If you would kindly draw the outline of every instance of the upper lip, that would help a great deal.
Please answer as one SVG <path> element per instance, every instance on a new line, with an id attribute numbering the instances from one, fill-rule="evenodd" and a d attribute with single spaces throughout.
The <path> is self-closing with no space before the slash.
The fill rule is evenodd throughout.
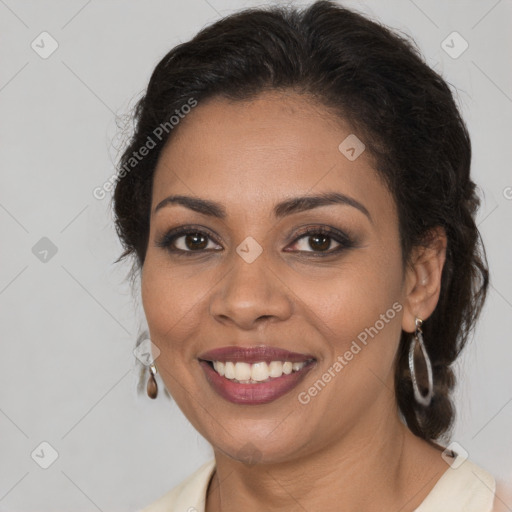
<path id="1" fill-rule="evenodd" d="M 220 347 L 203 353 L 198 356 L 198 359 L 209 361 L 216 361 L 227 362 L 225 361 L 237 362 L 237 361 L 250 363 L 278 361 L 300 362 L 304 362 L 315 359 L 312 355 L 293 352 L 284 349 L 263 345 L 250 347 L 230 346 Z"/>

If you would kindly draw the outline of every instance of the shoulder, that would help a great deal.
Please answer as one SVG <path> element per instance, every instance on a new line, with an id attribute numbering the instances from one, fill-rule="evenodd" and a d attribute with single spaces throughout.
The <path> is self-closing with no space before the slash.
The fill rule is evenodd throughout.
<path id="1" fill-rule="evenodd" d="M 422 503 L 414 512 L 492 512 L 496 488 L 496 480 L 491 474 L 468 459 L 465 459 L 459 455 L 441 477 Z"/>
<path id="2" fill-rule="evenodd" d="M 205 499 L 208 485 L 215 468 L 215 460 L 213 459 L 204 464 L 177 486 L 154 502 L 138 512 L 204 512 L 205 508 Z"/>
<path id="3" fill-rule="evenodd" d="M 512 474 L 507 479 L 497 480 L 496 485 L 496 497 L 494 507 L 491 512 L 509 512 L 512 508 Z"/>

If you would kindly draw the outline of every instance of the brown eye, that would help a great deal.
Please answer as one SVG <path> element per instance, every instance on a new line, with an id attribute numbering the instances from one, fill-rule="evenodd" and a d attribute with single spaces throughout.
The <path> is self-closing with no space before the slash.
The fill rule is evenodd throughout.
<path id="1" fill-rule="evenodd" d="M 205 249 L 208 244 L 206 235 L 205 237 L 200 233 L 195 233 L 193 234 L 188 234 L 178 238 L 184 238 L 184 246 L 189 249 L 194 250 L 198 250 Z"/>
<path id="2" fill-rule="evenodd" d="M 196 229 L 179 229 L 177 230 L 172 230 L 161 238 L 156 244 L 159 247 L 165 248 L 167 250 L 172 253 L 187 255 L 193 255 L 193 253 L 201 253 L 206 251 L 217 250 L 211 236 L 207 233 Z"/>
<path id="3" fill-rule="evenodd" d="M 315 252 L 325 252 L 329 250 L 333 242 L 333 237 L 325 234 L 318 233 L 316 234 L 312 234 L 304 235 L 297 239 L 296 245 L 298 246 L 297 250 L 309 252 L 308 248 Z M 298 242 L 302 240 L 304 242 Z"/>
<path id="4" fill-rule="evenodd" d="M 349 236 L 340 231 L 321 226 L 323 227 L 319 227 L 309 228 L 301 232 L 294 242 L 293 246 L 293 250 L 320 256 L 333 254 L 354 246 L 355 245 Z M 332 247 L 333 243 L 338 245 Z"/>
<path id="5" fill-rule="evenodd" d="M 309 236 L 309 246 L 314 250 L 324 251 L 329 249 L 332 240 L 330 236 L 320 234 L 318 235 Z"/>

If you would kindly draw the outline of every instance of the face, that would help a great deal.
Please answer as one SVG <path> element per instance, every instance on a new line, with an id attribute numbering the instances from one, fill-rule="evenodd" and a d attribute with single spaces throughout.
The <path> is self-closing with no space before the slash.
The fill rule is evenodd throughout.
<path id="1" fill-rule="evenodd" d="M 288 461 L 328 447 L 343 437 L 371 435 L 376 425 L 394 411 L 394 362 L 401 331 L 405 291 L 396 208 L 392 197 L 374 170 L 374 163 L 367 151 L 358 154 L 341 144 L 352 132 L 350 127 L 308 98 L 290 93 L 266 93 L 253 100 L 232 102 L 218 97 L 198 105 L 183 121 L 161 154 L 154 176 L 149 241 L 142 273 L 142 300 L 152 340 L 161 352 L 155 362 L 168 390 L 191 423 L 218 451 L 243 461 L 249 447 L 265 462 Z M 330 194 L 331 201 L 294 201 L 299 197 L 309 197 Z M 171 196 L 185 196 L 197 202 L 166 200 Z"/>

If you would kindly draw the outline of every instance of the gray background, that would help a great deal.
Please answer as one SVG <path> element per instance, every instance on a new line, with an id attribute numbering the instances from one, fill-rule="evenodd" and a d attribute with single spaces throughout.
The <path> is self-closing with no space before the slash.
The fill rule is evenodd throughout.
<path id="1" fill-rule="evenodd" d="M 137 392 L 138 366 L 132 352 L 137 336 L 145 324 L 140 305 L 133 298 L 125 278 L 129 265 L 112 265 L 122 250 L 114 232 L 108 197 L 98 201 L 91 193 L 111 176 L 124 136 L 115 119 L 127 113 L 146 85 L 153 68 L 172 46 L 191 37 L 201 27 L 236 9 L 263 3 L 236 0 L 142 1 L 55 0 L 47 1 L 0 0 L 0 157 L 2 177 L 0 192 L 1 259 L 0 272 L 0 511 L 128 511 L 143 507 L 174 486 L 212 455 L 210 445 L 197 434 L 172 401 L 161 394 L 155 402 Z M 474 148 L 473 175 L 486 195 L 477 219 L 487 248 L 492 280 L 488 300 L 474 338 L 458 365 L 459 383 L 456 396 L 458 418 L 453 438 L 467 450 L 471 459 L 496 475 L 512 479 L 512 336 L 512 276 L 510 271 L 512 203 L 511 147 L 512 77 L 510 64 L 512 4 L 510 0 L 450 1 L 399 0 L 385 1 L 345 1 L 349 5 L 415 37 L 429 64 L 442 73 L 457 91 L 458 100 L 471 133 Z M 470 44 L 467 50 L 456 59 L 447 54 L 440 45 L 455 30 Z M 60 46 L 45 60 L 30 46 L 46 30 Z M 46 470 L 38 465 L 51 462 L 52 448 L 59 456 Z M 42 253 L 53 244 L 58 252 Z"/>

